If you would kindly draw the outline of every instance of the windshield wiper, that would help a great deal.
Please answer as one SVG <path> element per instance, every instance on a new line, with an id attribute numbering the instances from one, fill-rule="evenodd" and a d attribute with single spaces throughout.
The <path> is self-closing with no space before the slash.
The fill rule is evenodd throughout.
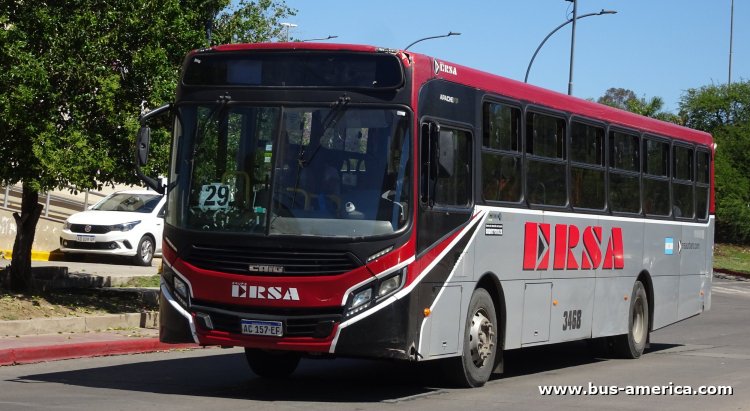
<path id="1" fill-rule="evenodd" d="M 297 159 L 298 164 L 295 179 L 295 183 L 292 191 L 292 195 L 290 207 L 294 207 L 300 183 L 302 170 L 312 161 L 322 145 L 322 138 L 327 130 L 336 126 L 345 113 L 347 105 L 351 101 L 350 97 L 344 94 L 331 104 L 331 109 L 322 122 L 322 130 L 316 145 L 308 159 L 305 159 L 305 146 L 301 145 L 298 152 Z M 269 228 L 273 225 L 279 214 L 277 213 L 269 224 Z"/>
<path id="2" fill-rule="evenodd" d="M 329 112 L 322 122 L 322 130 L 320 134 L 320 137 L 312 153 L 308 159 L 304 158 L 306 151 L 302 145 L 298 154 L 299 169 L 300 170 L 312 161 L 315 156 L 318 152 L 322 145 L 322 138 L 326 131 L 336 126 L 336 125 L 344 115 L 347 106 L 351 99 L 348 95 L 340 96 L 337 101 L 333 103 Z"/>
<path id="3" fill-rule="evenodd" d="M 197 158 L 198 152 L 201 146 L 200 143 L 204 137 L 208 126 L 210 124 L 224 112 L 227 105 L 231 100 L 231 96 L 227 95 L 220 95 L 216 105 L 212 107 L 211 111 L 205 119 L 197 125 L 193 140 L 193 146 L 192 155 L 190 161 L 190 178 L 192 179 L 194 175 L 195 159 Z"/>
<path id="4" fill-rule="evenodd" d="M 223 95 L 218 98 L 216 106 L 215 104 L 209 114 L 196 128 L 195 138 L 194 139 L 193 157 L 194 159 L 198 151 L 199 145 L 200 147 L 198 138 L 202 139 L 205 135 L 206 130 L 209 124 L 211 123 L 223 113 L 227 105 L 231 100 L 231 96 L 227 95 Z"/>

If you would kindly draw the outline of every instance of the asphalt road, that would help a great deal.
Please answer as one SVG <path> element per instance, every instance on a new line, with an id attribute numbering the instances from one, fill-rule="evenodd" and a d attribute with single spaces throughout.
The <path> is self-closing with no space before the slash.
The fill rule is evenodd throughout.
<path id="1" fill-rule="evenodd" d="M 258 379 L 248 370 L 240 349 L 206 349 L 193 351 L 96 358 L 0 368 L 0 409 L 5 411 L 50 409 L 61 410 L 207 410 L 334 410 L 399 409 L 436 411 L 461 410 L 560 410 L 601 409 L 634 410 L 750 410 L 750 282 L 715 280 L 712 311 L 653 333 L 651 349 L 639 360 L 618 360 L 597 358 L 591 354 L 587 344 L 579 342 L 506 353 L 506 374 L 493 380 L 481 389 L 454 389 L 442 387 L 432 367 L 414 367 L 407 364 L 353 360 L 304 360 L 296 373 L 288 380 L 272 381 Z M 718 396 L 684 395 L 555 395 L 540 395 L 540 385 L 582 386 L 586 390 L 590 384 L 597 387 L 666 386 L 665 392 L 686 385 L 696 389 L 702 386 L 732 386 L 733 395 Z"/>

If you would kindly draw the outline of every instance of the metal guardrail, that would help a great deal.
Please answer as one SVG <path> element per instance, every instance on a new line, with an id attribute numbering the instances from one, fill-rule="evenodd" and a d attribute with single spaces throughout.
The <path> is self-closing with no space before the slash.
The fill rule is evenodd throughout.
<path id="1" fill-rule="evenodd" d="M 86 210 L 90 204 L 89 199 L 90 195 L 101 198 L 105 197 L 106 194 L 88 190 L 84 192 L 84 200 L 80 201 L 72 196 L 68 197 L 47 192 L 41 195 L 39 203 L 44 206 L 42 216 L 51 220 L 60 222 L 64 222 L 66 218 L 75 213 Z M 20 211 L 21 207 L 21 202 L 22 188 L 18 186 L 5 186 L 2 191 L 3 197 L 1 203 L 3 209 L 14 211 Z M 67 186 L 66 189 L 74 189 L 73 187 Z M 97 198 L 94 202 L 99 200 Z"/>

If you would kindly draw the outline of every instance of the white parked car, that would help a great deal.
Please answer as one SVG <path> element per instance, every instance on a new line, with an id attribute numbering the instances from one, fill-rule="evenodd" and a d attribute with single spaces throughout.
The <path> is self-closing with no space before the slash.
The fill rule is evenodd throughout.
<path id="1" fill-rule="evenodd" d="M 154 255 L 161 255 L 165 205 L 166 197 L 153 191 L 141 190 L 127 190 L 111 194 L 92 206 L 88 210 L 71 215 L 65 222 L 60 239 L 60 251 L 67 255 L 100 254 L 130 256 L 135 264 L 146 266 L 150 265 Z"/>

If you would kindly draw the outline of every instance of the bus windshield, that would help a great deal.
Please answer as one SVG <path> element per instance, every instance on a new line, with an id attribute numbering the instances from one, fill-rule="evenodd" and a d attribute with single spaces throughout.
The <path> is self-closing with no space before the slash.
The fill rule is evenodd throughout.
<path id="1" fill-rule="evenodd" d="M 184 106 L 180 108 L 177 156 L 183 157 L 173 165 L 168 222 L 176 226 L 202 231 L 251 233 L 261 235 L 288 235 L 354 238 L 392 234 L 406 225 L 411 208 L 409 114 L 404 109 L 351 107 L 343 100 L 335 104 L 316 107 L 264 107 L 220 103 L 210 106 Z"/>

